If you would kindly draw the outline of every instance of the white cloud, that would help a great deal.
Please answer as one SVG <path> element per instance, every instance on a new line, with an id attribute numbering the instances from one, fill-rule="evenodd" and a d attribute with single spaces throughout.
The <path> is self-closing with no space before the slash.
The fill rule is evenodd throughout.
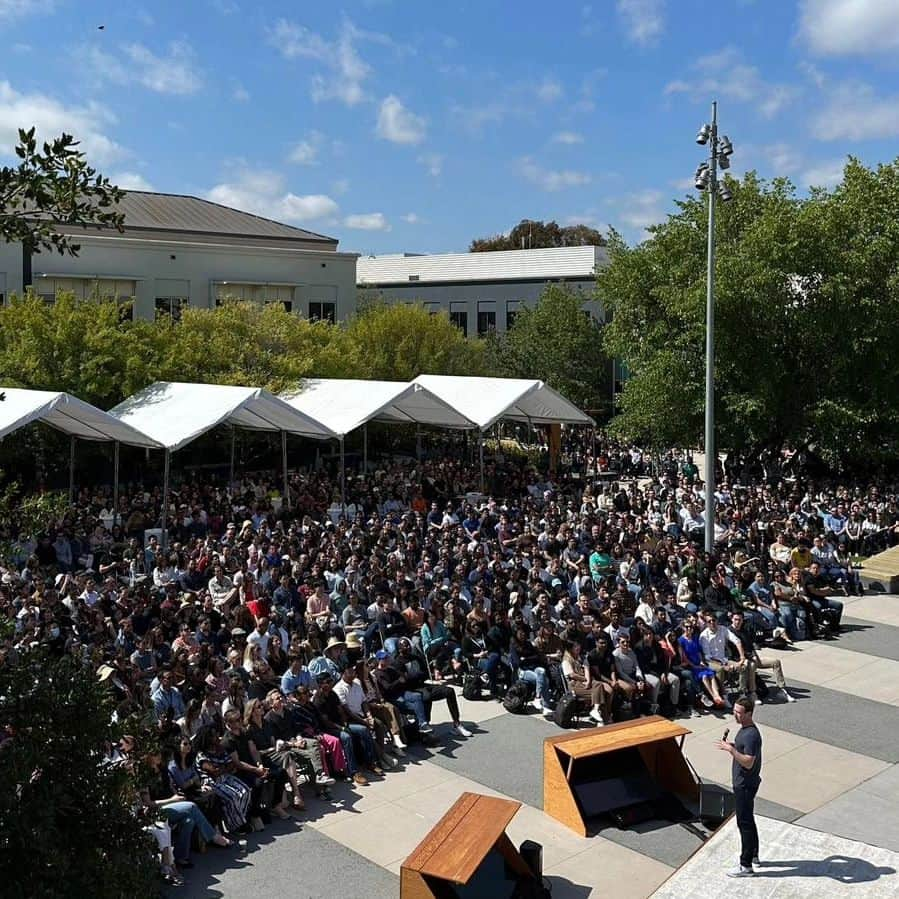
<path id="1" fill-rule="evenodd" d="M 332 191 L 338 195 L 342 195 L 348 192 L 350 185 L 349 179 L 344 178 L 333 181 L 332 187 Z"/>
<path id="2" fill-rule="evenodd" d="M 802 164 L 802 156 L 797 149 L 783 142 L 776 143 L 760 146 L 759 151 L 769 165 L 774 176 L 784 176 L 792 174 L 799 170 Z"/>
<path id="3" fill-rule="evenodd" d="M 663 32 L 665 27 L 664 10 L 664 0 L 618 0 L 617 5 L 618 15 L 622 20 L 627 34 L 630 40 L 641 45 L 646 46 L 656 43 Z"/>
<path id="4" fill-rule="evenodd" d="M 822 55 L 842 56 L 847 55 L 870 55 L 899 50 L 899 5 L 893 0 L 802 0 L 800 16 L 800 35 L 813 52 Z"/>
<path id="5" fill-rule="evenodd" d="M 124 149 L 104 133 L 105 128 L 115 122 L 115 116 L 101 105 L 91 102 L 84 106 L 66 106 L 56 99 L 40 93 L 25 94 L 17 92 L 8 81 L 0 81 L 0 152 L 11 155 L 18 138 L 18 129 L 35 126 L 37 135 L 40 140 L 52 139 L 64 132 L 72 134 L 81 143 L 81 147 L 91 164 L 105 164 L 128 155 Z"/>
<path id="6" fill-rule="evenodd" d="M 394 46 L 390 38 L 382 34 L 360 30 L 348 19 L 343 20 L 336 38 L 332 42 L 302 25 L 280 19 L 270 33 L 270 40 L 287 59 L 304 58 L 319 62 L 326 71 L 314 74 L 311 83 L 311 95 L 314 101 L 336 100 L 350 106 L 354 106 L 366 99 L 364 84 L 373 72 L 371 66 L 362 59 L 355 45 L 361 40 Z"/>
<path id="7" fill-rule="evenodd" d="M 137 83 L 157 93 L 176 95 L 188 95 L 198 92 L 203 85 L 203 78 L 195 63 L 195 55 L 191 46 L 185 41 L 173 41 L 168 45 L 167 54 L 160 56 L 138 42 L 121 46 L 122 59 L 96 47 L 82 47 L 77 54 L 77 61 L 82 64 L 100 81 L 110 81 L 121 85 Z"/>
<path id="8" fill-rule="evenodd" d="M 151 183 L 144 178 L 141 174 L 132 172 L 122 172 L 108 176 L 111 182 L 123 190 L 152 191 L 155 189 Z"/>
<path id="9" fill-rule="evenodd" d="M 442 154 L 434 153 L 428 153 L 418 157 L 417 161 L 424 166 L 429 175 L 434 178 L 441 176 L 444 157 Z"/>
<path id="10" fill-rule="evenodd" d="M 239 102 L 247 102 L 250 100 L 251 96 L 249 92 L 241 83 L 237 83 L 234 87 L 232 94 L 233 99 Z"/>
<path id="11" fill-rule="evenodd" d="M 899 95 L 883 97 L 876 95 L 873 88 L 864 82 L 850 81 L 839 85 L 829 91 L 827 104 L 815 117 L 812 123 L 813 134 L 820 140 L 828 141 L 841 139 L 855 141 L 895 138 L 899 135 Z"/>
<path id="12" fill-rule="evenodd" d="M 293 163 L 303 165 L 313 165 L 317 164 L 318 147 L 306 139 L 294 146 L 287 160 Z"/>
<path id="13" fill-rule="evenodd" d="M 840 159 L 823 162 L 813 165 L 804 171 L 800 177 L 801 182 L 808 187 L 818 187 L 831 188 L 842 182 L 845 159 Z"/>
<path id="14" fill-rule="evenodd" d="M 560 82 L 553 78 L 546 76 L 537 88 L 536 93 L 538 99 L 543 102 L 548 103 L 553 102 L 559 99 L 563 96 L 564 90 Z"/>
<path id="15" fill-rule="evenodd" d="M 301 196 L 286 190 L 285 179 L 279 173 L 268 171 L 242 171 L 235 180 L 218 184 L 208 191 L 205 196 L 211 201 L 276 220 L 291 223 L 305 223 L 325 220 L 333 223 L 339 212 L 339 205 L 327 195 L 317 194 Z"/>
<path id="16" fill-rule="evenodd" d="M 564 170 L 558 171 L 543 169 L 531 157 L 525 157 L 518 161 L 518 170 L 522 177 L 544 190 L 551 192 L 588 184 L 592 180 L 590 174 L 571 170 Z"/>
<path id="17" fill-rule="evenodd" d="M 723 97 L 738 102 L 754 104 L 765 117 L 769 118 L 777 114 L 799 94 L 798 89 L 792 85 L 769 82 L 763 79 L 758 68 L 747 63 L 737 48 L 729 46 L 718 52 L 701 57 L 692 67 L 696 74 L 694 78 L 673 80 L 666 85 L 664 94 L 686 93 L 698 100 L 713 96 Z"/>
<path id="18" fill-rule="evenodd" d="M 426 124 L 424 119 L 408 110 L 395 95 L 390 95 L 382 101 L 379 111 L 376 130 L 377 135 L 381 138 L 398 144 L 418 144 L 426 137 Z"/>
<path id="19" fill-rule="evenodd" d="M 567 145 L 583 144 L 584 139 L 582 135 L 578 133 L 569 131 L 562 131 L 555 134 L 552 139 L 552 142 Z"/>
<path id="20" fill-rule="evenodd" d="M 413 212 L 409 212 L 401 217 L 406 223 L 414 225 L 419 224 L 424 224 L 423 220 L 420 216 Z"/>
<path id="21" fill-rule="evenodd" d="M 8 20 L 19 18 L 38 13 L 48 12 L 53 8 L 53 4 L 52 0 L 0 0 L 0 20 Z"/>
<path id="22" fill-rule="evenodd" d="M 662 221 L 666 215 L 664 204 L 665 196 L 660 190 L 647 189 L 626 195 L 619 201 L 617 219 L 629 228 L 643 230 Z"/>
<path id="23" fill-rule="evenodd" d="M 379 212 L 374 213 L 358 214 L 348 215 L 344 220 L 344 225 L 349 228 L 360 230 L 375 231 L 391 231 L 391 226 L 383 214 Z"/>

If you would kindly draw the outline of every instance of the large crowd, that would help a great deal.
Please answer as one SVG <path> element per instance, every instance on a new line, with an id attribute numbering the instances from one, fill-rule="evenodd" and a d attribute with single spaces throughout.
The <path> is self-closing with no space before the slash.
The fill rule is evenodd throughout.
<path id="1" fill-rule="evenodd" d="M 644 714 L 699 716 L 727 706 L 737 689 L 758 701 L 793 701 L 780 664 L 765 648 L 838 635 L 845 596 L 862 590 L 856 560 L 899 542 L 899 508 L 894 487 L 862 487 L 733 469 L 722 471 L 716 493 L 715 552 L 702 550 L 705 521 L 699 472 L 686 454 L 655 455 L 605 442 L 565 473 L 552 478 L 542 466 L 500 455 L 486 467 L 483 493 L 477 466 L 454 456 L 387 460 L 348 474 L 342 502 L 337 473 L 320 470 L 293 477 L 286 498 L 273 475 L 227 484 L 186 480 L 174 487 L 163 526 L 160 488 L 125 487 L 115 509 L 110 488 L 82 489 L 64 517 L 32 535 L 4 522 L 9 551 L 0 568 L 0 614 L 15 626 L 0 648 L 0 664 L 12 664 L 38 646 L 80 658 L 114 698 L 117 719 L 150 722 L 107 749 L 106 762 L 152 772 L 140 795 L 167 879 L 178 884 L 197 844 L 225 846 L 276 819 L 302 813 L 307 798 L 332 803 L 332 788 L 364 790 L 371 777 L 392 776 L 409 744 L 472 737 L 462 718 L 466 701 L 502 701 L 510 711 L 544 714 L 565 725 L 578 716 L 597 726 Z M 433 704 L 445 705 L 446 729 L 431 725 Z"/>

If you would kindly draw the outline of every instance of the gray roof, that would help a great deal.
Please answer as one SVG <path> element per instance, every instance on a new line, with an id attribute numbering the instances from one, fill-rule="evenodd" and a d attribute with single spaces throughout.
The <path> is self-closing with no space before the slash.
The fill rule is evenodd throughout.
<path id="1" fill-rule="evenodd" d="M 165 231 L 289 241 L 312 242 L 336 245 L 338 239 L 329 237 L 192 196 L 128 190 L 116 208 L 124 214 L 126 231 L 144 230 L 151 231 Z"/>

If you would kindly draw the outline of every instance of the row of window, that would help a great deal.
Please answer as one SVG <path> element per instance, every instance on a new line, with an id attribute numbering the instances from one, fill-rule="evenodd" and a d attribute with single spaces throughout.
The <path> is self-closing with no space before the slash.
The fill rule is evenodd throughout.
<path id="1" fill-rule="evenodd" d="M 477 301 L 477 336 L 483 336 L 496 331 L 496 301 Z M 451 302 L 449 312 L 451 322 L 464 332 L 468 333 L 468 302 Z M 510 330 L 521 307 L 521 300 L 508 300 L 505 307 L 506 315 L 506 328 Z"/>

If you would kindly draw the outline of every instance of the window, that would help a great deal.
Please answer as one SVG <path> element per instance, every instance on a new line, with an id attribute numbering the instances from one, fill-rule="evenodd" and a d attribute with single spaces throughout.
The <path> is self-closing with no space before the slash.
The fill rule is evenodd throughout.
<path id="1" fill-rule="evenodd" d="M 308 317 L 310 321 L 327 321 L 333 324 L 336 320 L 336 304 L 332 302 L 328 302 L 310 301 Z"/>
<path id="2" fill-rule="evenodd" d="M 157 297 L 155 300 L 155 315 L 157 320 L 166 318 L 170 318 L 174 322 L 180 321 L 182 310 L 189 302 L 187 297 Z"/>
<path id="3" fill-rule="evenodd" d="M 467 334 L 468 328 L 468 318 L 467 303 L 463 302 L 450 302 L 450 321 L 464 333 L 462 334 Z"/>
<path id="4" fill-rule="evenodd" d="M 517 300 L 510 300 L 506 302 L 506 329 L 509 330 L 513 327 L 515 319 L 520 309 L 521 302 Z"/>
<path id="5" fill-rule="evenodd" d="M 495 301 L 478 301 L 477 335 L 482 337 L 496 330 L 496 305 Z"/>
<path id="6" fill-rule="evenodd" d="M 127 279 L 80 277 L 57 277 L 39 276 L 34 279 L 33 288 L 36 294 L 48 304 L 54 304 L 58 292 L 65 291 L 73 294 L 76 300 L 85 301 L 115 300 L 121 303 L 132 301 L 136 294 L 136 281 Z"/>
<path id="7" fill-rule="evenodd" d="M 220 306 L 226 301 L 236 301 L 251 302 L 260 304 L 275 303 L 281 303 L 288 312 L 292 311 L 294 299 L 294 289 L 293 285 L 258 283 L 214 282 L 214 289 L 215 306 Z"/>
<path id="8" fill-rule="evenodd" d="M 428 301 L 424 301 L 422 304 L 425 309 L 432 315 L 438 314 L 441 310 L 441 306 L 440 302 Z"/>

